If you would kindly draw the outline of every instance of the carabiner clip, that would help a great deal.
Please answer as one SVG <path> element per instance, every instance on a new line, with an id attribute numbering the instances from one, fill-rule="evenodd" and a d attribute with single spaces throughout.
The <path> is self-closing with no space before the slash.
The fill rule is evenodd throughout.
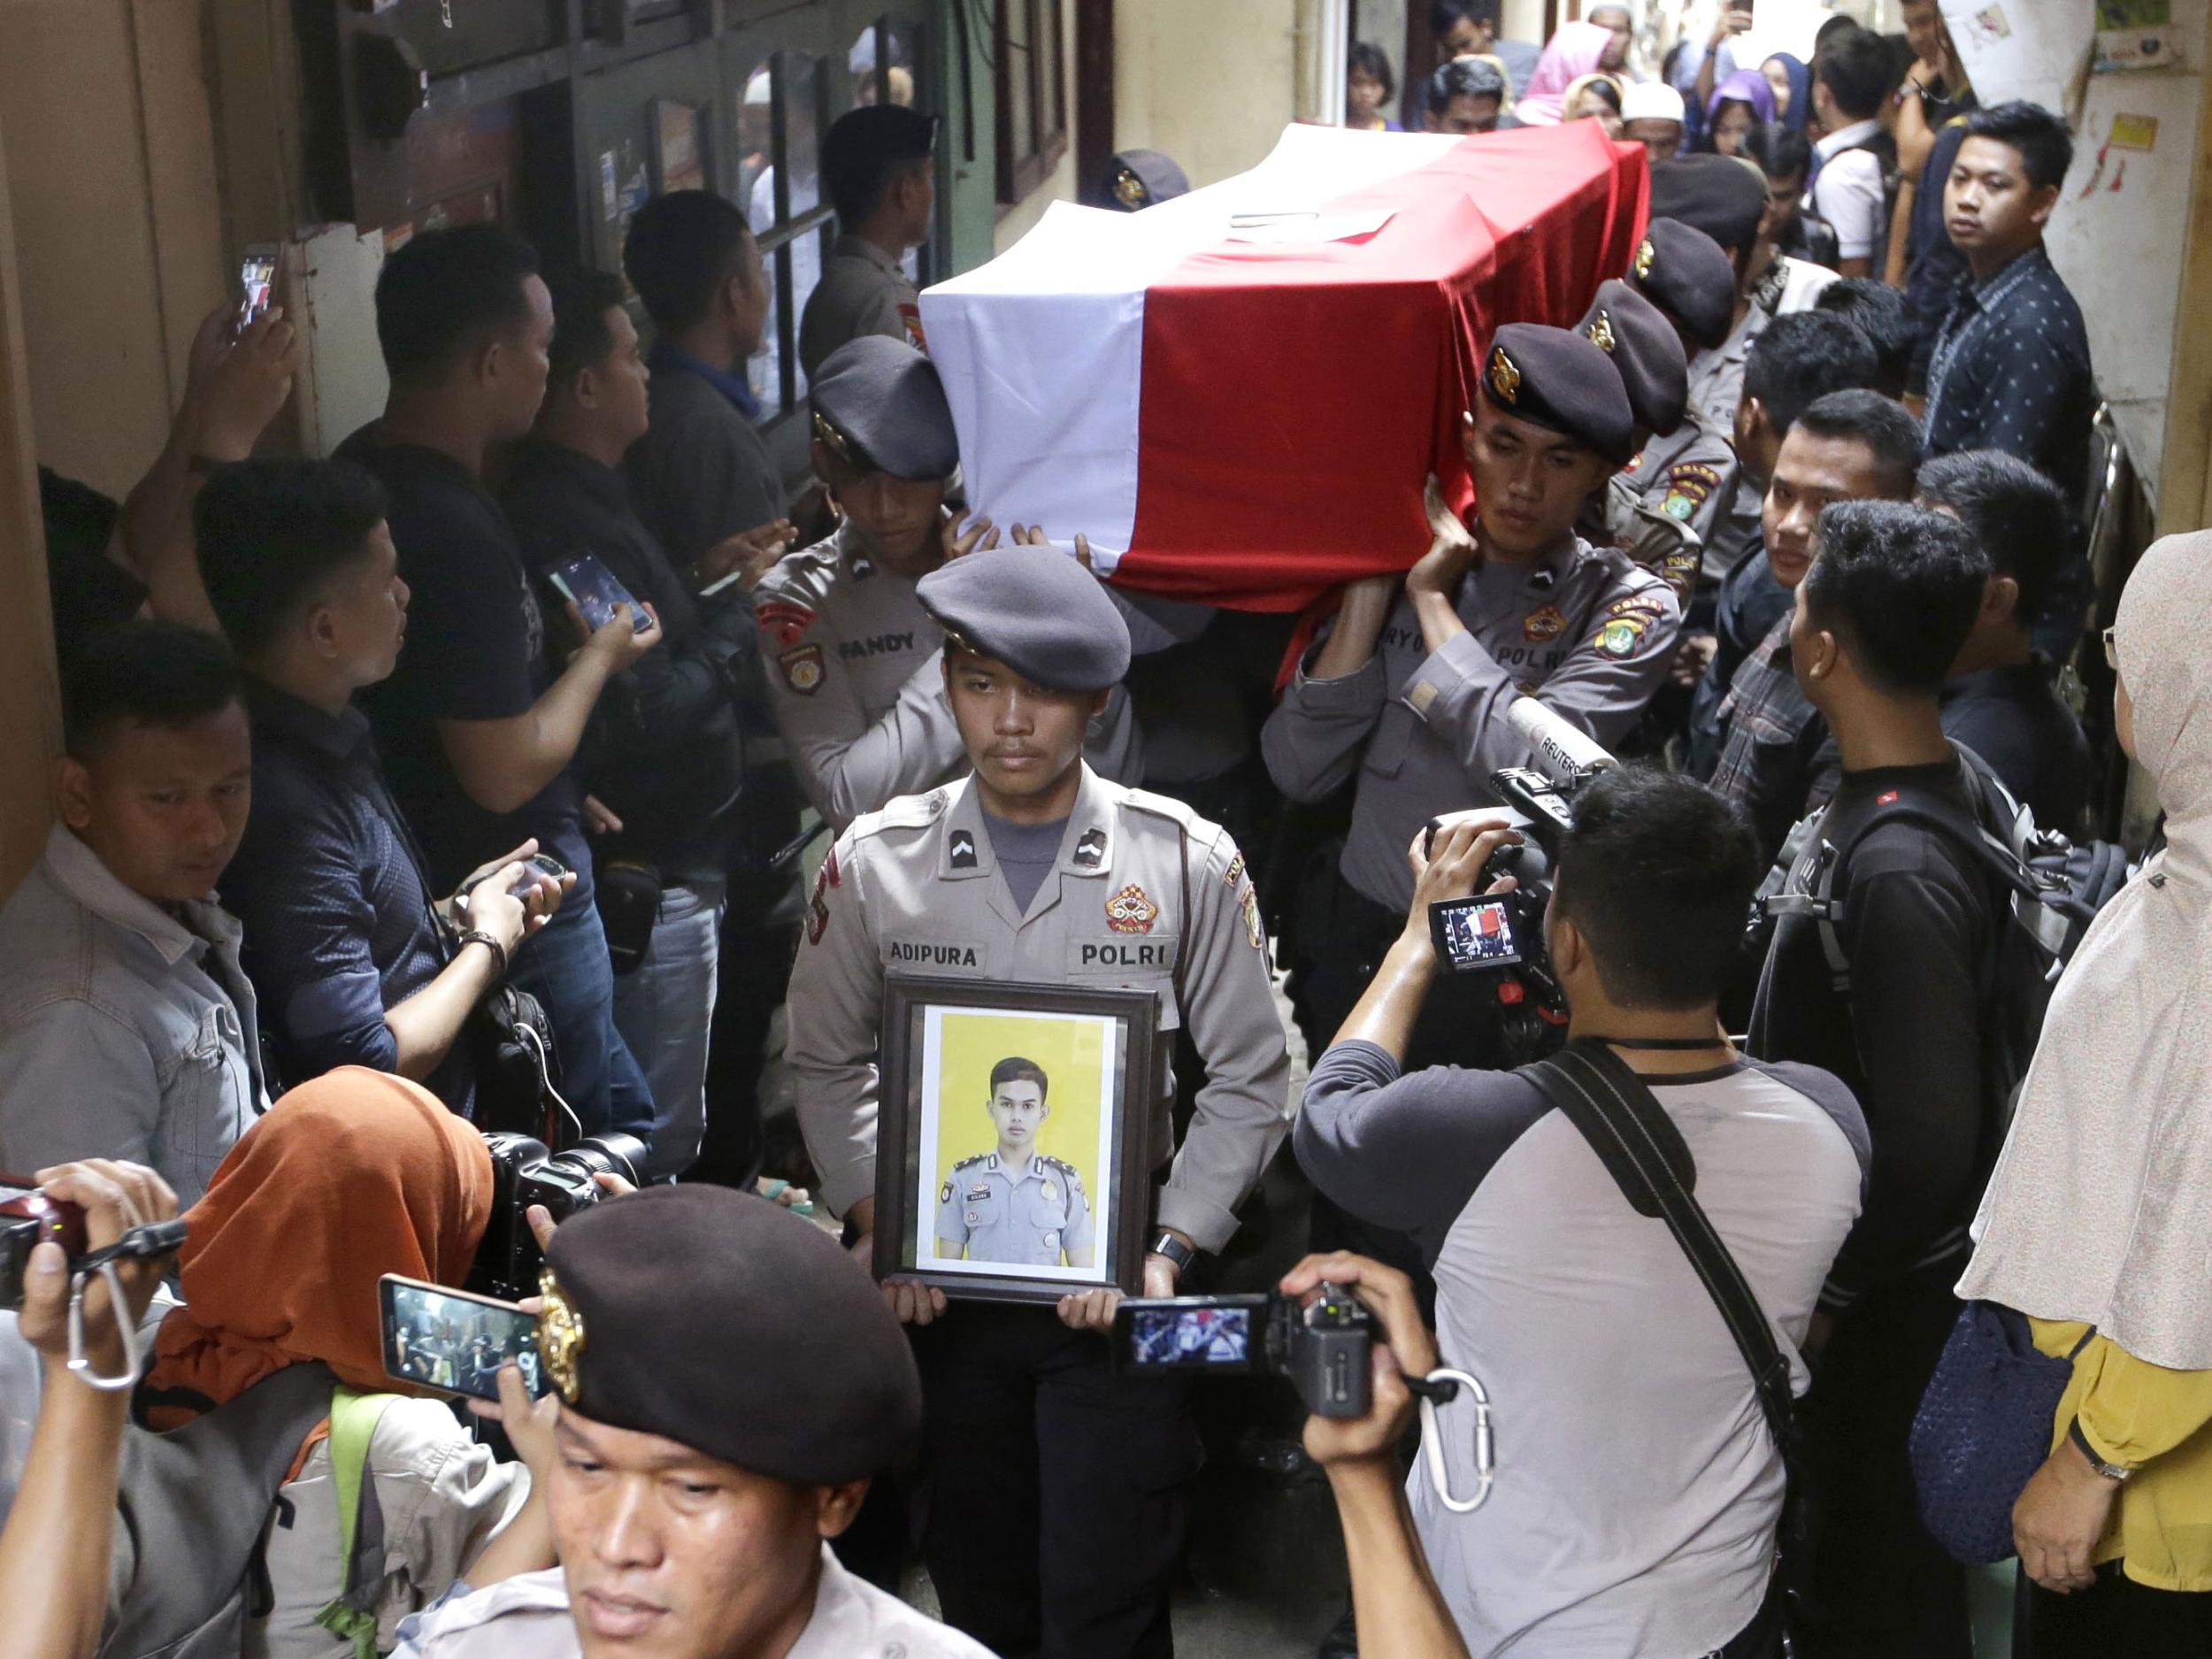
<path id="1" fill-rule="evenodd" d="M 112 1258 L 96 1262 L 89 1271 L 81 1270 L 73 1274 L 68 1314 L 69 1356 L 66 1368 L 89 1386 L 105 1392 L 122 1392 L 134 1387 L 138 1379 L 141 1356 L 137 1331 L 128 1314 L 128 1308 Z M 117 1376 L 104 1376 L 94 1371 L 84 1351 L 83 1302 L 91 1272 L 96 1272 L 105 1279 L 111 1300 L 111 1307 L 124 1352 L 124 1369 Z"/>
<path id="2" fill-rule="evenodd" d="M 1491 1493 L 1494 1464 L 1494 1445 L 1490 1403 L 1483 1386 L 1471 1373 L 1440 1366 L 1419 1379 L 1416 1390 L 1423 1419 L 1423 1449 L 1428 1462 L 1432 1483 L 1441 1503 L 1454 1514 L 1467 1514 L 1479 1508 Z M 1472 1396 L 1475 1417 L 1474 1444 L 1477 1486 L 1472 1498 L 1458 1499 L 1451 1492 L 1436 1410 L 1440 1401 L 1449 1401 L 1462 1386 Z"/>

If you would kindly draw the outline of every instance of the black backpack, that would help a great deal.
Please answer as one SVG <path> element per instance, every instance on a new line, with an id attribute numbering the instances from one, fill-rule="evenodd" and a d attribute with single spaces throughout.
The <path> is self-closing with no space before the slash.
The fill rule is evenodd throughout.
<path id="1" fill-rule="evenodd" d="M 1905 789 L 1888 792 L 1848 841 L 1829 852 L 1811 894 L 1787 892 L 1787 879 L 1798 856 L 1825 826 L 1826 810 L 1800 822 L 1755 904 L 1758 914 L 1770 919 L 1793 914 L 1815 919 L 1837 991 L 1847 994 L 1851 976 L 1836 924 L 1843 912 L 1835 894 L 1859 841 L 1879 826 L 1899 822 L 1924 825 L 1968 853 L 2007 898 L 2008 920 L 2000 926 L 1983 987 L 1984 1067 L 1993 1139 L 1985 1149 L 1985 1165 L 1994 1158 L 2027 1072 L 2055 985 L 2097 913 L 2122 889 L 2131 872 L 2124 849 L 2102 841 L 2077 845 L 2057 831 L 2040 829 L 1980 758 L 1960 747 L 1970 786 L 1978 795 L 1976 817 L 1968 819 L 1941 795 Z"/>

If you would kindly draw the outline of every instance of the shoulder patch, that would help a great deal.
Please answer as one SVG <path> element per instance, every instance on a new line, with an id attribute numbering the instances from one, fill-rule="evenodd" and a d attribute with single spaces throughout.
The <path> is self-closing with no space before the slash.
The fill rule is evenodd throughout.
<path id="1" fill-rule="evenodd" d="M 757 603 L 754 614 L 757 627 L 787 649 L 795 646 L 817 619 L 817 613 L 811 607 L 791 599 L 770 598 Z M 812 647 L 818 659 L 819 649 Z"/>
<path id="2" fill-rule="evenodd" d="M 820 688 L 826 675 L 825 652 L 818 642 L 785 650 L 778 654 L 777 662 L 780 676 L 788 689 L 799 695 L 810 696 Z"/>
<path id="3" fill-rule="evenodd" d="M 1651 618 L 1641 612 L 1630 612 L 1604 621 L 1592 642 L 1600 655 L 1617 661 L 1631 657 L 1640 648 Z"/>

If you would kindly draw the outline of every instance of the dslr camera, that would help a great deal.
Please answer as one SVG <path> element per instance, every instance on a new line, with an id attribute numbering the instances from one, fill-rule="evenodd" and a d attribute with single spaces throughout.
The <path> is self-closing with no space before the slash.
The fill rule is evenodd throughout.
<path id="1" fill-rule="evenodd" d="M 18 1177 L 0 1175 L 0 1311 L 19 1310 L 31 1254 L 37 1245 L 50 1240 L 59 1244 L 73 1261 L 87 1253 L 88 1243 L 85 1213 L 79 1205 L 48 1196 L 40 1187 Z"/>
<path id="2" fill-rule="evenodd" d="M 508 1302 L 537 1294 L 542 1254 L 529 1226 L 526 1213 L 531 1205 L 544 1205 L 557 1223 L 607 1196 L 594 1178 L 600 1172 L 615 1174 L 635 1185 L 648 1148 L 637 1138 L 621 1133 L 588 1138 L 556 1154 L 537 1140 L 518 1133 L 494 1133 L 482 1136 L 493 1165 L 493 1191 L 489 1217 L 465 1288 Z"/>
<path id="3" fill-rule="evenodd" d="M 1310 1414 L 1328 1417 L 1357 1419 L 1371 1409 L 1372 1316 L 1355 1294 L 1343 1287 L 1325 1284 L 1310 1304 L 1276 1293 L 1123 1300 L 1117 1311 L 1113 1343 L 1116 1367 L 1124 1373 L 1141 1376 L 1194 1371 L 1215 1374 L 1283 1376 L 1291 1379 Z"/>

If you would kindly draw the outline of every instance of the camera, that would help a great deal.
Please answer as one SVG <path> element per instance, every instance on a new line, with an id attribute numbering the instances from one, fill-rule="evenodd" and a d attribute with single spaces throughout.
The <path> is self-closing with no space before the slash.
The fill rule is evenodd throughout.
<path id="1" fill-rule="evenodd" d="M 58 1242 L 72 1259 L 83 1256 L 89 1248 L 84 1210 L 74 1203 L 51 1198 L 32 1182 L 0 1173 L 0 1310 L 19 1310 L 31 1254 L 40 1242 Z"/>
<path id="2" fill-rule="evenodd" d="M 544 1205 L 557 1223 L 607 1196 L 593 1178 L 609 1172 L 637 1185 L 647 1148 L 636 1137 L 618 1133 L 588 1138 L 558 1153 L 550 1153 L 542 1142 L 519 1133 L 495 1133 L 482 1136 L 493 1166 L 493 1192 L 488 1219 L 465 1288 L 508 1302 L 537 1294 L 542 1254 L 528 1225 L 526 1212 L 531 1205 Z"/>
<path id="3" fill-rule="evenodd" d="M 1279 1294 L 1263 1294 L 1123 1300 L 1115 1317 L 1114 1353 L 1117 1370 L 1133 1376 L 1197 1370 L 1217 1374 L 1287 1376 L 1310 1414 L 1334 1418 L 1361 1418 L 1371 1409 L 1372 1316 L 1349 1290 L 1325 1283 L 1310 1303 Z"/>

